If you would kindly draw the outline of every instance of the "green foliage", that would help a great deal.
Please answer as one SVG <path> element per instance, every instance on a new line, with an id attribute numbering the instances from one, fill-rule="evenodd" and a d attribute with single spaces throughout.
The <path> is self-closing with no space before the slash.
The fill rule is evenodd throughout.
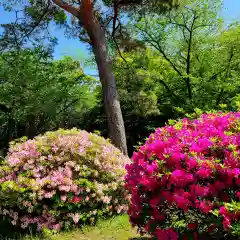
<path id="1" fill-rule="evenodd" d="M 139 91 L 144 86 L 149 88 L 157 98 L 157 105 L 159 111 L 164 113 L 164 110 L 167 106 L 175 112 L 175 117 L 179 115 L 174 109 L 178 107 L 184 108 L 185 112 L 193 113 L 195 108 L 203 109 L 204 111 L 208 111 L 212 109 L 221 109 L 220 104 L 225 104 L 229 110 L 231 100 L 238 91 L 239 81 L 238 77 L 239 73 L 239 57 L 239 24 L 230 25 L 227 31 L 223 31 L 223 21 L 219 16 L 222 8 L 221 1 L 216 1 L 203 0 L 199 1 L 188 1 L 187 6 L 171 12 L 165 16 L 157 14 L 147 14 L 143 17 L 136 14 L 129 27 L 133 37 L 140 39 L 145 42 L 147 49 L 128 53 L 123 55 L 128 64 L 120 59 L 122 68 L 117 68 L 117 79 L 119 83 L 119 89 L 123 88 L 127 93 L 126 86 L 133 85 L 133 89 L 138 87 Z M 152 103 L 152 107 L 157 106 Z"/>
<path id="2" fill-rule="evenodd" d="M 164 125 L 168 119 L 175 119 L 186 116 L 192 119 L 206 112 L 217 111 L 237 111 L 240 105 L 239 94 L 239 70 L 240 32 L 239 21 L 228 25 L 222 17 L 223 1 L 219 0 L 154 1 L 118 1 L 119 13 L 117 17 L 117 25 L 121 22 L 115 33 L 115 42 L 112 35 L 113 19 L 113 6 L 116 1 L 103 1 L 97 12 L 97 16 L 105 31 L 107 40 L 112 50 L 114 70 L 127 134 L 129 153 L 132 153 L 137 142 L 142 142 L 156 127 Z M 69 58 L 59 61 L 54 61 L 46 55 L 43 57 L 35 56 L 33 63 L 27 58 L 23 61 L 23 57 L 8 52 L 1 61 L 1 69 L 5 69 L 5 73 L 0 72 L 0 82 L 5 84 L 7 78 L 14 79 L 14 84 L 1 91 L 0 99 L 0 121 L 2 141 L 1 145 L 6 146 L 9 139 L 20 137 L 24 135 L 33 136 L 39 133 L 61 127 L 71 127 L 76 126 L 90 131 L 99 130 L 102 136 L 108 136 L 107 124 L 102 98 L 100 83 L 83 73 L 85 63 L 80 59 L 81 65 Z M 44 45 L 50 39 L 45 30 L 51 21 L 65 27 L 67 36 L 80 37 L 84 41 L 89 39 L 76 19 L 66 19 L 66 13 L 53 4 L 47 7 L 46 1 L 29 1 L 29 6 L 24 8 L 27 17 L 27 21 L 17 20 L 22 26 L 14 25 L 14 31 L 17 35 L 17 47 L 11 26 L 4 26 L 6 34 L 2 33 L 1 47 L 5 45 L 4 52 L 13 48 L 26 47 L 29 42 L 25 33 L 31 33 L 28 37 L 32 43 L 39 45 L 44 36 Z M 34 86 L 35 90 L 25 88 L 23 79 L 29 79 L 30 85 Z M 32 31 L 42 13 L 47 13 L 43 17 L 42 22 Z M 11 7 L 16 6 L 17 1 L 13 0 L 4 3 Z M 163 12 L 170 7 L 180 6 L 169 12 Z M 104 10 L 103 5 L 110 11 L 103 15 Z M 9 106 L 13 106 L 13 113 L 4 110 L 10 110 Z M 119 45 L 119 49 L 116 48 L 116 41 Z M 19 2 L 19 8 L 24 6 Z M 23 44 L 18 42 L 23 38 Z M 35 116 L 28 116 L 31 112 Z M 36 122 L 32 126 L 29 122 Z"/>
<path id="3" fill-rule="evenodd" d="M 5 108 L 0 109 L 0 119 L 1 145 L 5 147 L 9 140 L 26 135 L 29 137 L 33 137 L 39 133 L 60 127 L 71 127 L 76 125 L 84 115 L 88 111 L 97 104 L 97 100 L 94 91 L 96 84 L 96 80 L 84 74 L 80 67 L 79 62 L 67 57 L 61 60 L 53 61 L 47 52 L 39 48 L 34 49 L 25 49 L 18 53 L 14 52 L 3 53 L 0 57 L 1 66 L 0 67 L 0 78 L 2 83 L 0 86 L 0 102 Z"/>

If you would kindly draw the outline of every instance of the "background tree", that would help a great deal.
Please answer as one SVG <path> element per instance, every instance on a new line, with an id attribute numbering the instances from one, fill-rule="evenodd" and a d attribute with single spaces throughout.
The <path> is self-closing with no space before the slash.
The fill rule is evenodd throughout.
<path id="1" fill-rule="evenodd" d="M 147 8 L 156 8 L 162 6 L 172 6 L 176 5 L 178 1 L 168 0 L 170 1 L 158 1 L 154 0 L 146 2 L 141 0 L 137 1 L 120 0 L 108 1 L 95 1 L 87 0 L 75 1 L 50 0 L 46 1 L 29 1 L 29 5 L 27 4 L 24 11 L 25 16 L 30 16 L 35 23 L 37 18 L 39 23 L 43 20 L 48 22 L 53 19 L 60 23 L 65 23 L 66 17 L 64 13 L 68 13 L 77 19 L 77 24 L 81 26 L 82 29 L 78 37 L 90 44 L 94 53 L 96 62 L 98 67 L 99 74 L 102 85 L 103 91 L 105 109 L 108 122 L 109 132 L 110 137 L 113 143 L 118 147 L 126 154 L 127 152 L 124 124 L 121 111 L 120 104 L 118 99 L 115 80 L 111 65 L 111 61 L 108 54 L 108 50 L 105 35 L 105 30 L 109 28 L 109 24 L 112 23 L 112 36 L 114 36 L 116 29 L 120 26 L 121 16 L 120 11 L 126 11 L 136 7 L 142 8 L 144 6 Z M 102 6 L 106 6 L 108 9 L 107 14 L 105 8 Z M 27 23 L 27 25 L 33 25 L 28 23 Z"/>
<path id="2" fill-rule="evenodd" d="M 104 2 L 106 13 L 102 12 L 104 6 L 96 3 L 92 6 L 108 47 L 108 54 L 112 57 L 110 63 L 115 76 L 125 123 L 128 150 L 130 155 L 138 143 L 142 141 L 157 127 L 164 125 L 167 120 L 181 117 L 186 113 L 191 113 L 200 109 L 204 111 L 226 107 L 231 110 L 237 110 L 239 101 L 239 23 L 226 25 L 220 15 L 222 8 L 221 1 L 210 1 L 204 0 L 198 1 L 188 0 L 186 5 L 163 15 L 159 5 L 143 5 L 131 4 L 127 6 L 119 6 L 114 34 L 113 31 L 114 1 Z M 52 105 L 52 99 L 46 95 L 45 99 L 49 99 L 49 105 L 41 103 L 45 110 L 50 108 L 41 124 L 31 128 L 46 130 L 63 126 L 76 126 L 90 131 L 99 130 L 104 137 L 108 137 L 107 120 L 104 110 L 103 92 L 97 80 L 86 81 L 89 77 L 85 76 L 79 64 L 74 61 L 65 59 L 58 63 L 50 57 L 55 41 L 47 32 L 48 23 L 53 20 L 61 26 L 65 26 L 68 35 L 78 37 L 83 41 L 88 41 L 91 47 L 91 40 L 86 31 L 77 18 L 71 24 L 67 19 L 68 14 L 50 1 L 50 5 L 43 6 L 32 2 L 25 7 L 25 14 L 18 13 L 19 17 L 23 17 L 24 21 L 20 19 L 6 26 L 2 36 L 1 46 L 6 45 L 2 50 L 2 60 L 13 66 L 15 63 L 18 75 L 24 71 L 19 66 L 23 67 L 21 54 L 23 49 L 36 49 L 40 42 L 44 43 L 44 51 L 49 53 L 41 62 L 47 63 L 38 68 L 38 74 L 42 77 L 41 68 L 47 73 L 49 68 L 51 78 L 56 77 L 60 92 L 56 90 L 58 85 L 47 93 L 57 100 Z M 75 94 L 67 95 L 66 104 L 63 100 L 65 96 L 64 91 L 71 92 L 71 84 L 75 84 L 87 87 L 92 97 L 89 102 L 81 95 L 82 87 L 79 94 L 81 101 L 89 107 L 89 111 L 84 107 L 76 110 L 79 103 L 75 103 L 68 107 Z M 24 116 L 21 121 L 21 135 L 28 134 L 28 119 Z M 1 111 L 8 111 L 11 100 L 9 96 L 7 101 L 2 102 Z M 14 80 L 14 71 L 6 71 L 5 75 Z M 83 83 L 73 81 L 78 77 L 78 72 L 83 78 Z M 32 78 L 33 73 L 25 71 L 24 78 Z M 7 120 L 5 119 L 2 126 L 6 135 Z M 32 107 L 28 108 L 38 116 L 38 111 Z M 20 95 L 17 99 L 24 95 L 24 91 L 17 91 Z M 16 80 L 16 86 L 21 86 L 22 82 Z M 36 20 L 43 16 L 42 23 Z M 67 105 L 67 110 L 58 112 L 59 108 L 64 110 Z M 31 69 L 30 62 L 25 65 Z M 40 41 L 45 36 L 45 42 Z M 45 8 L 45 15 L 41 14 Z M 38 48 L 41 53 L 43 48 Z M 64 68 L 64 74 L 60 73 Z M 58 82 L 61 77 L 62 83 Z M 39 103 L 34 103 L 36 107 Z M 9 123 L 11 127 L 11 117 Z"/>
<path id="3" fill-rule="evenodd" d="M 61 60 L 53 61 L 51 55 L 39 47 L 34 49 L 27 49 L 21 50 L 16 56 L 16 52 L 8 52 L 0 54 L 0 116 L 1 148 L 7 146 L 8 142 L 16 138 L 24 136 L 32 138 L 38 134 L 49 130 L 53 130 L 59 128 L 70 128 L 77 125 L 84 118 L 84 114 L 96 105 L 97 101 L 95 93 L 96 84 L 96 80 L 84 74 L 81 69 L 79 62 L 75 61 L 68 57 Z"/>
<path id="4" fill-rule="evenodd" d="M 164 69 L 168 71 L 172 70 L 166 74 L 155 74 L 152 78 L 158 79 L 158 82 L 165 85 L 165 90 L 169 93 L 171 93 L 173 98 L 178 100 L 177 106 L 182 105 L 186 111 L 193 111 L 196 107 L 204 109 L 211 109 L 217 107 L 221 102 L 222 94 L 228 92 L 227 88 L 231 87 L 231 92 L 234 93 L 233 86 L 237 87 L 238 83 L 234 78 L 230 70 L 238 56 L 236 43 L 233 39 L 228 45 L 224 40 L 227 31 L 224 29 L 223 20 L 220 16 L 221 6 L 221 1 L 213 1 L 203 0 L 201 1 L 188 1 L 185 7 L 170 13 L 166 16 L 161 16 L 157 14 L 149 14 L 144 17 L 135 16 L 135 21 L 133 21 L 132 28 L 136 30 L 136 36 L 143 40 L 152 51 L 158 52 L 161 61 L 165 61 Z M 231 32 L 235 31 L 235 40 L 237 33 L 236 26 Z"/>
<path id="5" fill-rule="evenodd" d="M 163 16 L 156 14 L 147 14 L 143 17 L 134 16 L 132 24 L 129 27 L 133 37 L 146 42 L 146 46 L 133 50 L 127 50 L 122 48 L 121 56 L 114 58 L 114 69 L 125 121 L 128 142 L 132 140 L 134 146 L 138 141 L 142 141 L 158 126 L 163 126 L 167 119 L 175 119 L 182 116 L 186 113 L 193 113 L 198 108 L 204 111 L 215 109 L 220 109 L 224 104 L 229 110 L 233 110 L 232 99 L 236 100 L 235 106 L 239 101 L 233 97 L 239 92 L 238 41 L 239 35 L 237 23 L 228 26 L 223 23 L 223 19 L 219 16 L 223 5 L 218 1 L 208 1 L 209 5 L 206 5 L 207 1 L 198 1 L 196 5 L 191 1 L 187 6 Z M 191 50 L 188 59 L 190 32 L 186 28 L 192 25 L 195 13 L 198 20 L 194 24 L 191 42 Z M 188 77 L 190 85 L 191 98 L 189 98 Z M 188 25 L 183 28 L 184 20 Z M 189 64 L 190 66 L 190 75 L 187 74 L 187 68 L 189 72 Z"/>

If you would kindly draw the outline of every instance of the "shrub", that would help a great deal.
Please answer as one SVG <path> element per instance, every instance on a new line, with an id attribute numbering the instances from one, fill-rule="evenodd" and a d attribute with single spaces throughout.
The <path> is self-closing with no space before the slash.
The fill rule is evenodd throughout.
<path id="1" fill-rule="evenodd" d="M 82 223 L 93 223 L 99 216 L 110 215 L 114 213 L 120 213 L 127 210 L 124 187 L 123 188 L 125 170 L 124 165 L 128 162 L 128 158 L 122 155 L 120 151 L 113 146 L 110 142 L 97 135 L 74 129 L 72 130 L 59 130 L 55 132 L 49 132 L 32 140 L 24 141 L 12 144 L 9 151 L 6 162 L 3 163 L 0 168 L 0 202 L 1 214 L 6 216 L 10 220 L 13 225 L 19 225 L 23 228 L 32 227 L 37 230 L 50 229 L 56 230 L 72 227 Z"/>
<path id="2" fill-rule="evenodd" d="M 199 119 L 191 121 L 187 119 L 182 120 L 173 125 L 157 129 L 132 157 L 132 163 L 127 165 L 126 187 L 132 195 L 131 200 L 131 204 L 129 210 L 130 220 L 133 225 L 138 227 L 142 233 L 148 233 L 162 240 L 169 239 L 173 240 L 181 238 L 186 239 L 192 239 L 193 235 L 201 235 L 206 234 L 209 236 L 216 234 L 220 236 L 225 235 L 239 237 L 240 233 L 240 140 L 240 113 L 216 113 L 212 114 L 204 114 Z"/>

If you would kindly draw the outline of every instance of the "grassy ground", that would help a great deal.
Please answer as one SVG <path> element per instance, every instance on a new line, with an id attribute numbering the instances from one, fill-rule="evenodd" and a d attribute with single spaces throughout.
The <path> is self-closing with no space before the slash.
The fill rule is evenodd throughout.
<path id="1" fill-rule="evenodd" d="M 115 217 L 109 220 L 99 222 L 95 227 L 90 227 L 83 230 L 74 231 L 70 233 L 64 233 L 54 237 L 54 240 L 91 240 L 89 239 L 96 240 L 126 240 L 133 239 L 135 236 L 138 240 L 138 236 L 136 233 L 131 227 L 128 221 L 128 217 L 126 216 L 118 216 L 120 217 Z"/>
<path id="2" fill-rule="evenodd" d="M 99 221 L 96 226 L 92 227 L 85 227 L 81 230 L 76 230 L 55 235 L 52 237 L 46 239 L 57 240 L 143 240 L 149 238 L 140 238 L 139 236 L 129 223 L 128 216 L 124 215 L 122 216 L 114 217 L 108 220 Z M 7 238 L 5 233 L 5 236 L 3 237 L 0 236 L 0 240 L 43 240 L 42 236 L 41 238 L 36 238 L 29 236 L 22 236 L 14 234 L 8 237 Z M 2 226 L 0 228 L 0 235 L 3 229 L 7 229 Z M 13 234 L 13 232 L 10 233 Z"/>

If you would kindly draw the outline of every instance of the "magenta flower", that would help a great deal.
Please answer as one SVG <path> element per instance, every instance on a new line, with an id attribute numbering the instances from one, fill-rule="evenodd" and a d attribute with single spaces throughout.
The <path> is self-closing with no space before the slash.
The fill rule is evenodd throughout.
<path id="1" fill-rule="evenodd" d="M 198 119 L 191 121 L 187 119 L 182 120 L 174 126 L 168 126 L 157 129 L 133 156 L 133 162 L 127 166 L 126 188 L 132 195 L 129 214 L 133 225 L 138 226 L 140 231 L 146 231 L 150 234 L 158 239 L 178 239 L 178 234 L 175 233 L 177 229 L 168 230 L 172 227 L 170 220 L 174 214 L 185 222 L 189 222 L 189 215 L 194 214 L 198 215 L 199 211 L 203 217 L 196 228 L 205 229 L 206 224 L 210 228 L 219 220 L 214 213 L 220 211 L 219 215 L 222 221 L 222 226 L 216 226 L 220 231 L 229 234 L 232 222 L 240 222 L 240 214 L 238 210 L 230 212 L 222 206 L 231 201 L 240 201 L 240 195 L 239 191 L 240 183 L 240 136 L 238 128 L 240 119 L 240 113 L 233 113 L 224 113 L 204 114 Z M 187 226 L 182 232 L 189 231 Z"/>
<path id="2" fill-rule="evenodd" d="M 202 213 L 207 214 L 212 210 L 213 206 L 211 202 L 207 201 L 199 201 L 198 207 Z"/>
<path id="3" fill-rule="evenodd" d="M 193 182 L 193 178 L 192 174 L 186 173 L 185 171 L 181 170 L 176 170 L 174 171 L 173 171 L 171 175 L 170 180 L 171 183 L 176 185 L 177 186 L 185 186 L 190 183 Z"/>
<path id="4" fill-rule="evenodd" d="M 212 176 L 212 170 L 211 169 L 201 168 L 196 172 L 196 175 L 203 179 L 204 179 L 208 178 Z"/>
<path id="5" fill-rule="evenodd" d="M 210 191 L 209 187 L 197 185 L 193 185 L 191 186 L 192 192 L 192 194 L 197 197 L 204 197 L 208 195 Z"/>

